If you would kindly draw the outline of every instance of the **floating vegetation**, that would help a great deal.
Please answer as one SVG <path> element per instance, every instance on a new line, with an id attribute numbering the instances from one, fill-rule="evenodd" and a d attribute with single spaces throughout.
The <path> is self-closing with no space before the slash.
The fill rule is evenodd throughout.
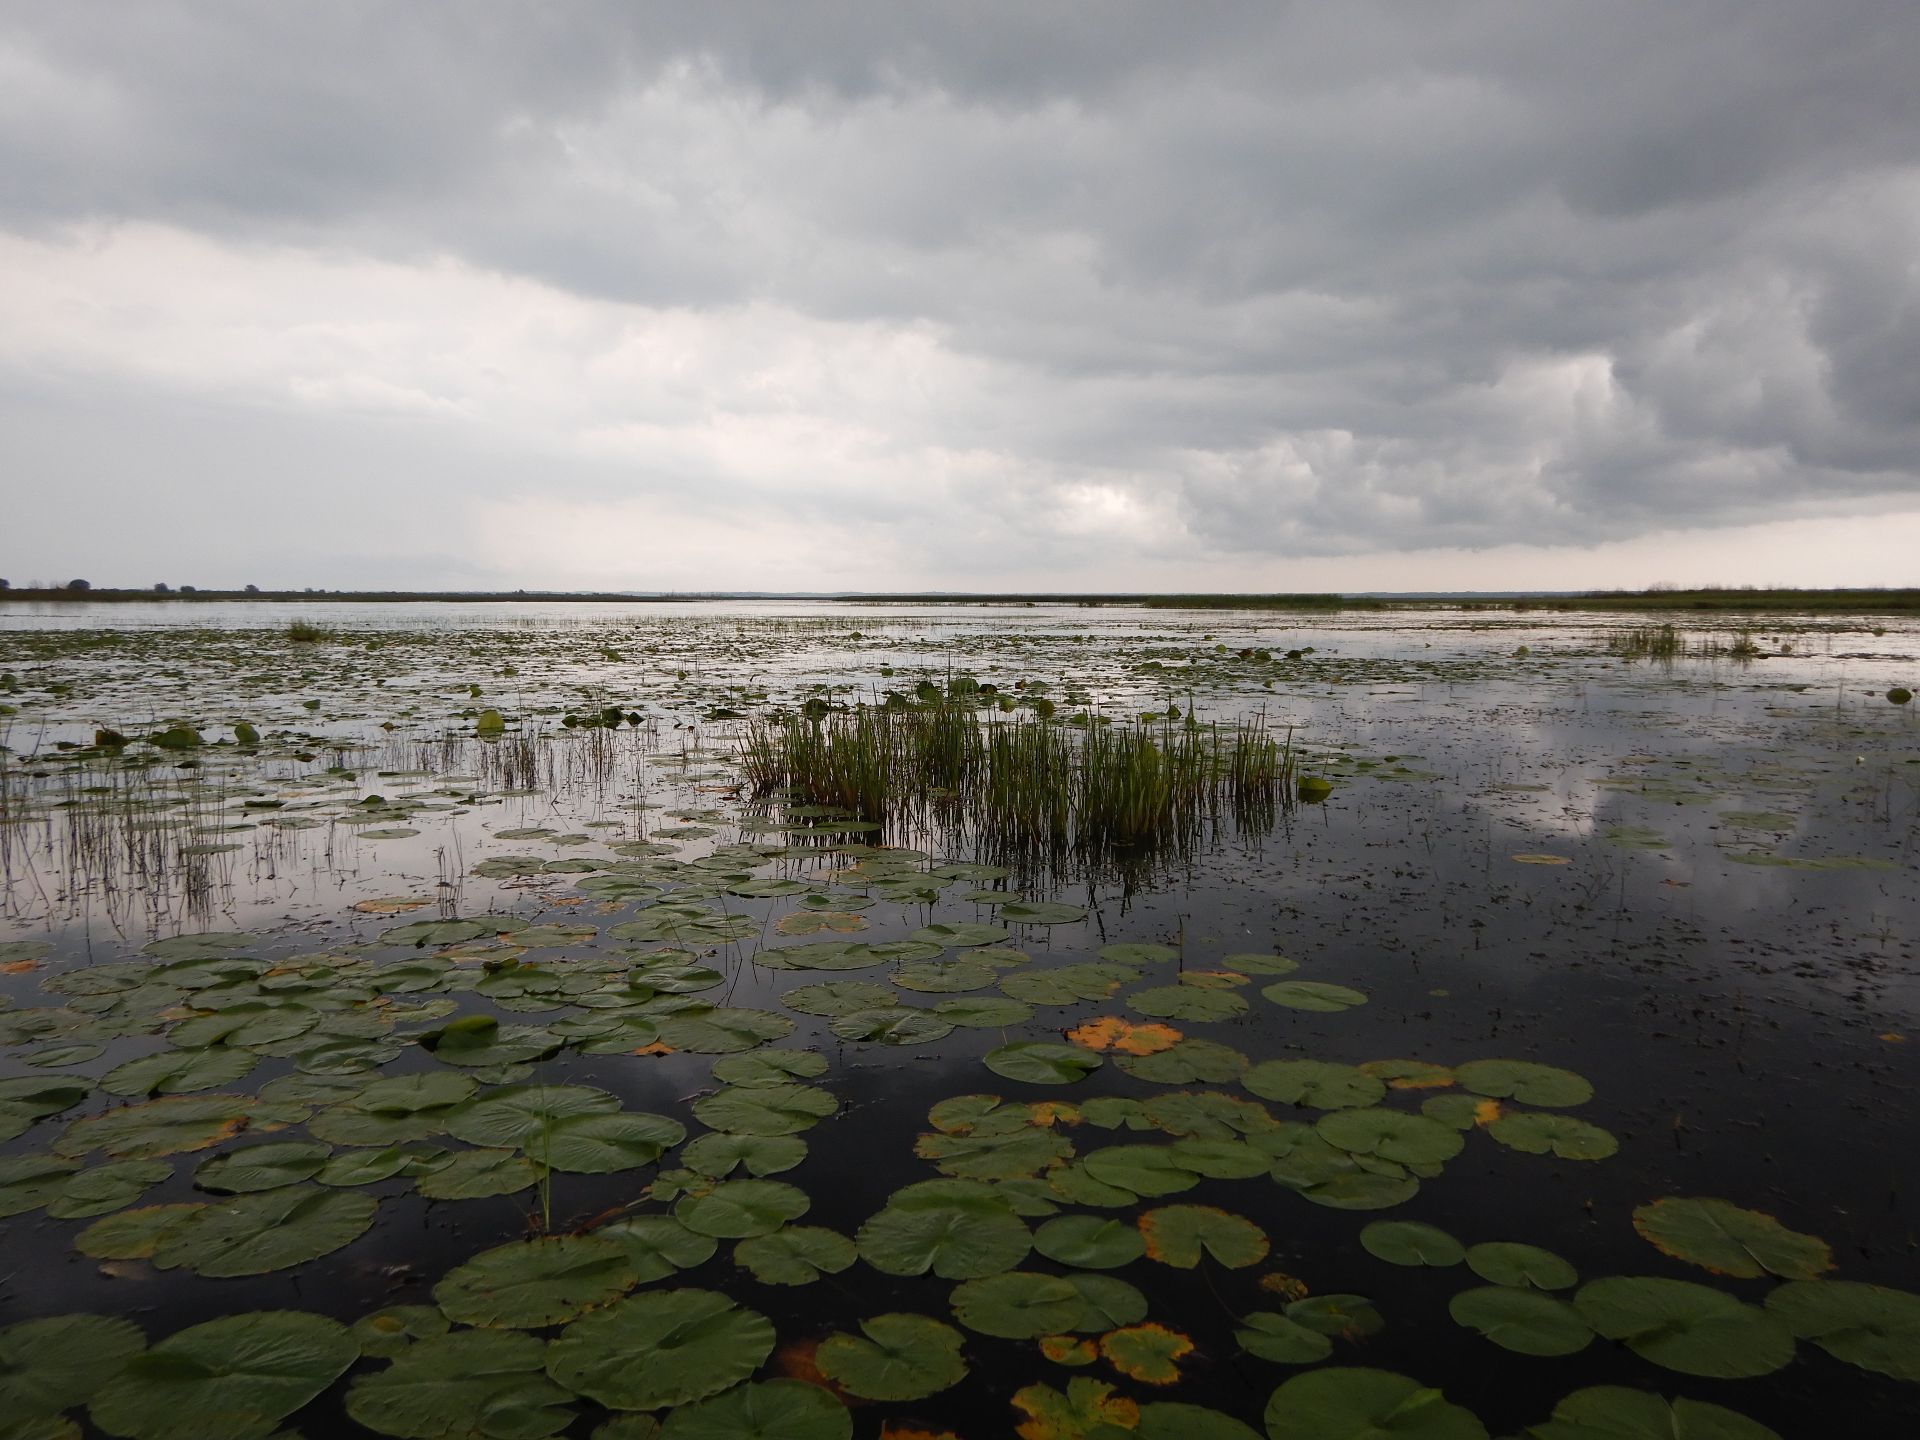
<path id="1" fill-rule="evenodd" d="M 1364 1432 L 1433 1437 L 1806 1433 L 1838 1414 L 1862 1433 L 1899 1433 L 1920 1379 L 1920 1278 L 1904 1245 L 1912 1105 L 1893 1069 L 1915 1025 L 1907 999 L 1920 738 L 1887 694 L 1906 660 L 1823 654 L 1844 632 L 1782 627 L 1767 666 L 1622 667 L 1597 638 L 1615 623 L 1466 614 L 1415 629 L 1398 613 L 1083 615 L 1034 609 L 1012 617 L 631 615 L 426 630 L 326 611 L 324 643 L 209 629 L 5 631 L 1 715 L 0 1215 L 14 1310 L 0 1321 L 0 1431 L 130 1437 L 336 1435 L 832 1440 L 1018 1434 L 1028 1440 L 1295 1440 Z"/>

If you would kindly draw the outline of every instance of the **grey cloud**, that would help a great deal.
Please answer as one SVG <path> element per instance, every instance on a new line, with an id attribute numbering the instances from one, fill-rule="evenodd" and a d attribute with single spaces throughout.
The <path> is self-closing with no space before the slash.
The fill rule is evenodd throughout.
<path id="1" fill-rule="evenodd" d="M 760 302 L 839 324 L 927 325 L 983 376 L 977 389 L 898 415 L 848 414 L 900 445 L 996 453 L 1045 528 L 1087 484 L 1161 499 L 1195 546 L 1225 553 L 1323 554 L 1417 546 L 1586 541 L 1920 493 L 1920 108 L 1912 97 L 1920 11 L 1905 3 L 1471 4 L 1431 6 L 767 4 L 755 5 L 68 5 L 9 10 L 0 34 L 0 229 L 55 237 L 85 222 L 162 222 L 231 242 L 425 264 L 445 255 L 596 301 L 711 312 Z M 591 464 L 574 484 L 712 508 L 731 493 L 807 515 L 807 493 L 760 478 Z M 467 456 L 423 431 L 389 453 L 424 476 L 468 476 Z M 876 504 L 907 525 L 940 512 L 908 482 Z"/>

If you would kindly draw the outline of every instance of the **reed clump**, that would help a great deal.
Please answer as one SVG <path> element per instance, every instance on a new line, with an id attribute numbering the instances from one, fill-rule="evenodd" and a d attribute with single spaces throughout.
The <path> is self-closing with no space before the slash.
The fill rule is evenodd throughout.
<path id="1" fill-rule="evenodd" d="M 1296 765 L 1290 732 L 1276 738 L 1262 717 L 1228 724 L 1166 721 L 1113 725 L 1087 718 L 1075 727 L 1037 718 L 1001 719 L 950 703 L 913 708 L 862 706 L 849 711 L 754 720 L 744 731 L 739 762 L 755 796 L 775 795 L 888 825 L 931 822 L 949 831 L 965 830 L 994 851 L 1098 852 L 1126 848 L 1183 848 L 1211 825 L 1229 817 L 1240 826 L 1268 826 L 1292 794 Z"/>
<path id="2" fill-rule="evenodd" d="M 333 639 L 333 632 L 325 627 L 306 619 L 295 619 L 287 626 L 286 637 L 290 643 L 305 644 L 325 643 Z"/>

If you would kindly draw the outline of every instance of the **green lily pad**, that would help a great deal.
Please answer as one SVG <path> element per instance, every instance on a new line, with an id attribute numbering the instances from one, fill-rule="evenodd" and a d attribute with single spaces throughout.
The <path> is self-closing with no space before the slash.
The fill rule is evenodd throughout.
<path id="1" fill-rule="evenodd" d="M 1539 1154 L 1551 1153 L 1561 1159 L 1590 1161 L 1607 1158 L 1618 1151 L 1618 1141 L 1609 1131 L 1570 1116 L 1529 1112 L 1506 1113 L 1487 1126 L 1487 1133 L 1499 1143 L 1526 1153 Z"/>
<path id="2" fill-rule="evenodd" d="M 952 1327 L 923 1315 L 892 1313 L 861 1320 L 862 1337 L 837 1332 L 820 1343 L 815 1358 L 821 1372 L 847 1392 L 869 1400 L 906 1401 L 922 1399 L 955 1385 L 968 1371 L 961 1354 L 962 1336 Z"/>
<path id="3" fill-rule="evenodd" d="M 697 1288 L 642 1292 L 576 1320 L 548 1347 L 548 1374 L 561 1385 L 613 1410 L 650 1410 L 670 1405 L 683 1406 L 728 1389 L 753 1374 L 772 1352 L 776 1333 L 766 1318 L 718 1293 Z"/>
<path id="4" fill-rule="evenodd" d="M 953 994 L 984 988 L 997 980 L 999 972 L 995 967 L 963 957 L 954 960 L 924 961 L 898 968 L 890 978 L 900 988 L 918 993 Z"/>
<path id="5" fill-rule="evenodd" d="M 1383 1108 L 1350 1108 L 1332 1111 L 1316 1122 L 1316 1132 L 1333 1146 L 1356 1155 L 1373 1155 L 1402 1164 L 1438 1164 L 1457 1155 L 1465 1146 L 1460 1132 L 1424 1116 Z"/>
<path id="6" fill-rule="evenodd" d="M 1538 1440 L 1781 1440 L 1776 1431 L 1724 1407 L 1682 1397 L 1670 1403 L 1656 1394 L 1617 1386 L 1596 1386 L 1573 1392 L 1556 1404 L 1551 1420 L 1529 1428 L 1528 1434 Z"/>
<path id="7" fill-rule="evenodd" d="M 807 1152 L 806 1143 L 793 1136 L 756 1136 L 716 1132 L 702 1136 L 686 1147 L 681 1158 L 689 1168 L 714 1178 L 723 1178 L 742 1166 L 751 1176 L 762 1177 L 792 1169 L 804 1159 Z"/>
<path id="8" fill-rule="evenodd" d="M 1370 1254 L 1389 1263 L 1404 1266 L 1452 1267 L 1467 1258 L 1467 1252 L 1457 1239 L 1437 1227 L 1422 1222 L 1404 1221 L 1376 1221 L 1365 1226 L 1360 1233 L 1360 1243 Z"/>
<path id="9" fill-rule="evenodd" d="M 1279 1312 L 1253 1312 L 1243 1317 L 1234 1334 L 1236 1342 L 1248 1353 L 1278 1363 L 1299 1365 L 1314 1364 L 1330 1355 L 1333 1348 L 1332 1338 Z"/>
<path id="10" fill-rule="evenodd" d="M 1004 920 L 1017 924 L 1051 925 L 1077 922 L 1086 918 L 1087 912 L 1084 908 L 1057 902 L 1012 902 L 999 906 L 997 913 Z"/>
<path id="11" fill-rule="evenodd" d="M 954 1026 L 929 1010 L 906 1006 L 894 1006 L 859 1010 L 832 1020 L 829 1027 L 835 1035 L 845 1040 L 870 1041 L 892 1046 L 912 1046 L 934 1042 L 951 1033 Z"/>
<path id="12" fill-rule="evenodd" d="M 502 1149 L 477 1149 L 455 1153 L 446 1163 L 416 1177 L 416 1188 L 423 1197 L 439 1200 L 475 1199 L 516 1193 L 532 1186 L 540 1179 L 540 1169 L 520 1152 Z"/>
<path id="13" fill-rule="evenodd" d="M 1199 1174 L 1181 1161 L 1169 1145 L 1119 1145 L 1090 1151 L 1083 1157 L 1082 1164 L 1087 1174 L 1099 1183 L 1137 1196 L 1156 1197 L 1178 1193 L 1194 1187 Z"/>
<path id="14" fill-rule="evenodd" d="M 783 1182 L 750 1179 L 721 1183 L 705 1194 L 682 1197 L 675 1207 L 675 1217 L 692 1232 L 715 1237 L 736 1239 L 769 1234 L 808 1211 L 811 1201 L 804 1191 Z"/>
<path id="15" fill-rule="evenodd" d="M 1126 1004 L 1135 1011 L 1152 1016 L 1198 1022 L 1207 1022 L 1231 1019 L 1246 1013 L 1248 1006 L 1242 997 L 1228 990 L 1208 989 L 1184 983 L 1139 991 L 1127 996 Z"/>
<path id="16" fill-rule="evenodd" d="M 1646 1360 L 1684 1373 L 1723 1380 L 1765 1375 L 1786 1365 L 1793 1357 L 1793 1336 L 1778 1316 L 1702 1285 L 1656 1277 L 1608 1277 L 1588 1282 L 1575 1295 L 1573 1303 L 1581 1318 L 1599 1335 L 1624 1342 Z"/>
<path id="17" fill-rule="evenodd" d="M 1443 1394 L 1401 1374 L 1362 1367 L 1343 1367 L 1310 1371 L 1287 1380 L 1274 1391 L 1266 1407 L 1265 1418 L 1269 1440 L 1366 1440 L 1389 1434 L 1397 1440 L 1488 1440 L 1485 1426 L 1470 1412 L 1445 1400 Z"/>
<path id="18" fill-rule="evenodd" d="M 1099 1056 L 1077 1046 L 1041 1041 L 1015 1041 L 988 1052 L 982 1059 L 989 1069 L 1005 1078 L 1027 1083 L 1054 1085 L 1071 1083 L 1082 1079 L 1103 1064 Z"/>
<path id="19" fill-rule="evenodd" d="M 1834 1268 L 1829 1245 L 1816 1237 L 1787 1229 L 1775 1218 L 1716 1199 L 1667 1197 L 1637 1208 L 1633 1214 L 1634 1229 L 1663 1253 L 1700 1266 L 1712 1272 L 1742 1278 L 1755 1278 L 1768 1273 L 1790 1280 L 1811 1280 Z"/>
<path id="20" fill-rule="evenodd" d="M 213 1157 L 197 1166 L 193 1177 L 196 1188 L 218 1194 L 248 1193 L 273 1189 L 311 1179 L 321 1169 L 332 1151 L 329 1145 L 314 1142 L 284 1141 L 248 1145 Z"/>
<path id="21" fill-rule="evenodd" d="M 670 1215 L 646 1214 L 627 1217 L 602 1227 L 594 1233 L 621 1245 L 626 1251 L 639 1283 L 647 1283 L 705 1263 L 717 1251 L 717 1242 L 713 1237 L 694 1233 Z"/>
<path id="22" fill-rule="evenodd" d="M 895 1004 L 898 998 L 888 987 L 869 981 L 852 980 L 827 982 L 798 987 L 782 996 L 782 1004 L 801 1013 L 831 1018 Z"/>
<path id="23" fill-rule="evenodd" d="M 1159 1084 L 1227 1083 L 1238 1079 L 1249 1065 L 1246 1056 L 1226 1045 L 1203 1039 L 1187 1037 L 1165 1050 L 1146 1056 L 1120 1055 L 1117 1064 L 1126 1073 L 1138 1079 Z"/>
<path id="24" fill-rule="evenodd" d="M 1100 947 L 1098 953 L 1101 959 L 1131 966 L 1177 961 L 1182 953 L 1175 947 L 1148 942 L 1110 944 Z"/>
<path id="25" fill-rule="evenodd" d="M 83 1218 L 119 1210 L 131 1205 L 147 1189 L 172 1175 L 173 1166 L 164 1160 L 125 1160 L 106 1163 L 74 1174 L 46 1204 L 46 1214 L 55 1219 Z"/>
<path id="26" fill-rule="evenodd" d="M 821 1227 L 788 1226 L 771 1233 L 741 1240 L 733 1249 L 734 1262 L 749 1271 L 764 1284 L 795 1285 L 812 1283 L 823 1274 L 836 1274 L 852 1265 L 858 1253 L 853 1242 L 835 1231 Z"/>
<path id="27" fill-rule="evenodd" d="M 1456 1322 L 1475 1330 L 1503 1348 L 1527 1355 L 1556 1356 L 1573 1354 L 1586 1347 L 1594 1333 L 1571 1304 L 1531 1289 L 1495 1285 L 1467 1290 L 1453 1296 L 1448 1309 Z"/>
<path id="28" fill-rule="evenodd" d="M 850 1440 L 853 1419 L 842 1403 L 822 1387 L 798 1380 L 776 1379 L 739 1386 L 712 1398 L 678 1408 L 668 1416 L 661 1440 Z"/>
<path id="29" fill-rule="evenodd" d="M 689 1053 L 719 1055 L 743 1052 L 785 1037 L 793 1031 L 793 1021 L 766 1010 L 738 1008 L 714 1008 L 701 1013 L 675 1016 L 660 1026 L 660 1040 L 673 1049 Z"/>
<path id="30" fill-rule="evenodd" d="M 97 1148 L 116 1158 L 150 1159 L 208 1148 L 238 1132 L 255 1103 L 242 1095 L 223 1095 L 167 1097 L 96 1114 L 73 1121 L 52 1148 L 60 1155 L 79 1156 Z"/>
<path id="31" fill-rule="evenodd" d="M 490 1328 L 529 1329 L 560 1323 L 622 1295 L 636 1283 L 635 1269 L 623 1246 L 600 1235 L 543 1236 L 486 1250 L 449 1272 L 433 1290 L 434 1300 L 448 1317 L 458 1323 Z"/>
<path id="32" fill-rule="evenodd" d="M 51 1417 L 85 1403 L 101 1385 L 118 1373 L 127 1361 L 145 1349 L 145 1338 L 140 1328 L 124 1318 L 87 1314 L 72 1314 L 19 1322 L 0 1331 L 0 1414 L 12 1422 Z"/>
<path id="33" fill-rule="evenodd" d="M 1007 1271 L 1028 1253 L 1033 1239 L 1028 1229 L 992 1185 L 966 1180 L 941 1180 L 908 1185 L 890 1197 L 886 1205 L 863 1224 L 856 1238 L 861 1257 L 870 1265 L 886 1274 L 909 1276 L 931 1272 L 945 1279 L 973 1279 Z"/>
<path id="34" fill-rule="evenodd" d="M 936 1004 L 932 1012 L 955 1027 L 995 1029 L 1021 1024 L 1032 1018 L 1034 1012 L 1030 1005 L 1016 999 L 990 996 L 949 999 Z"/>
<path id="35" fill-rule="evenodd" d="M 208 1277 L 226 1277 L 261 1274 L 302 1264 L 349 1245 L 371 1227 L 377 1205 L 372 1196 L 291 1185 L 204 1205 L 188 1221 L 165 1232 L 152 1256 L 156 1268 L 186 1268 Z"/>
<path id="36" fill-rule="evenodd" d="M 714 1078 L 729 1086 L 751 1088 L 789 1083 L 796 1079 L 814 1078 L 826 1072 L 829 1063 L 824 1055 L 808 1050 L 773 1050 L 726 1056 L 714 1063 L 711 1072 Z"/>
<path id="37" fill-rule="evenodd" d="M 1578 1105 L 1592 1098 L 1592 1084 L 1573 1072 L 1533 1062 L 1514 1060 L 1476 1060 L 1454 1067 L 1458 1082 L 1473 1093 L 1503 1099 L 1510 1098 L 1524 1104 L 1557 1108 Z"/>
<path id="38" fill-rule="evenodd" d="M 135 1440 L 247 1440 L 268 1436 L 283 1418 L 305 1406 L 359 1358 L 359 1348 L 342 1325 L 326 1317 L 287 1311 L 263 1311 L 220 1318 L 182 1330 L 127 1360 L 121 1371 L 98 1388 L 88 1406 L 94 1422 L 107 1433 Z"/>
<path id="39" fill-rule="evenodd" d="M 1081 1293 L 1068 1278 L 1023 1271 L 1012 1271 L 966 1281 L 955 1287 L 951 1298 L 955 1313 L 962 1325 L 981 1334 L 1020 1340 L 1077 1329 L 1083 1306 Z"/>
<path id="40" fill-rule="evenodd" d="M 1265 987 L 1261 991 L 1264 998 L 1273 1003 L 1288 1008 L 1310 1011 L 1333 1013 L 1366 1004 L 1369 1000 L 1365 993 L 1348 987 L 1325 982 L 1284 980 Z"/>
<path id="41" fill-rule="evenodd" d="M 363 1356 L 391 1359 L 409 1348 L 417 1341 L 441 1336 L 448 1332 L 451 1324 L 436 1307 L 422 1305 L 404 1305 L 387 1307 L 360 1318 L 349 1327 L 349 1332 L 359 1345 Z"/>
<path id="42" fill-rule="evenodd" d="M 1795 1281 L 1781 1286 L 1766 1297 L 1766 1312 L 1780 1320 L 1795 1337 L 1810 1340 L 1836 1358 L 1871 1371 L 1907 1381 L 1920 1381 L 1920 1297 L 1908 1292 L 1858 1282 L 1836 1281 Z"/>
<path id="43" fill-rule="evenodd" d="M 540 1440 L 565 1428 L 574 1418 L 573 1396 L 544 1373 L 548 1345 L 532 1336 L 508 1332 L 479 1330 L 425 1337 L 399 1351 L 387 1369 L 356 1378 L 346 1395 L 345 1408 L 354 1421 L 377 1433 L 412 1440 Z"/>
<path id="44" fill-rule="evenodd" d="M 1148 1258 L 1185 1270 L 1196 1267 L 1204 1255 L 1229 1268 L 1242 1268 L 1259 1263 L 1268 1254 L 1269 1242 L 1264 1232 L 1250 1221 L 1214 1207 L 1182 1204 L 1148 1210 L 1137 1218 Z"/>
<path id="45" fill-rule="evenodd" d="M 1048 1220 L 1033 1233 L 1033 1248 L 1046 1257 L 1073 1268 L 1095 1270 L 1118 1268 L 1139 1259 L 1145 1252 L 1145 1243 L 1138 1228 L 1119 1220 L 1085 1215 L 1067 1215 Z"/>
<path id="46" fill-rule="evenodd" d="M 914 941 L 961 948 L 1001 944 L 1009 938 L 1007 926 L 989 923 L 965 921 L 933 924 L 914 931 L 909 938 Z"/>
<path id="47" fill-rule="evenodd" d="M 698 1099 L 692 1105 L 693 1114 L 711 1129 L 739 1134 L 767 1136 L 796 1134 L 809 1128 L 837 1112 L 839 1100 L 825 1089 L 801 1084 L 769 1084 L 750 1088 L 732 1087 Z"/>
<path id="48" fill-rule="evenodd" d="M 75 1240 L 75 1249 L 94 1259 L 149 1259 L 167 1236 L 188 1223 L 207 1207 L 202 1204 L 178 1203 L 144 1207 L 106 1216 L 83 1229 Z"/>
<path id="49" fill-rule="evenodd" d="M 1386 1093 L 1385 1083 L 1354 1066 L 1311 1060 L 1269 1060 L 1248 1068 L 1239 1078 L 1244 1088 L 1267 1100 L 1322 1109 L 1360 1108 L 1375 1105 Z"/>
<path id="50" fill-rule="evenodd" d="M 1578 1282 L 1577 1272 L 1571 1264 L 1559 1256 L 1538 1247 L 1514 1242 L 1485 1242 L 1470 1247 L 1466 1252 L 1466 1260 L 1470 1269 L 1481 1278 L 1497 1285 L 1553 1290 L 1569 1288 Z"/>

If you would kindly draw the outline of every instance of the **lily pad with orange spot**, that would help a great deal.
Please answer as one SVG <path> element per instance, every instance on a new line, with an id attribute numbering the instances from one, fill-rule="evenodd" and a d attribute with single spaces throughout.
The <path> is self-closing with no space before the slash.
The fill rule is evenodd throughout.
<path id="1" fill-rule="evenodd" d="M 1177 1362 L 1195 1349 L 1190 1337 L 1154 1323 L 1146 1323 L 1109 1332 L 1100 1341 L 1100 1353 L 1122 1375 L 1146 1384 L 1171 1385 L 1181 1378 Z"/>
<path id="2" fill-rule="evenodd" d="M 1156 1208 L 1139 1216 L 1137 1223 L 1144 1239 L 1148 1258 L 1179 1268 L 1195 1268 L 1205 1254 L 1231 1269 L 1258 1264 L 1268 1254 L 1269 1242 L 1264 1232 L 1250 1221 L 1214 1207 L 1182 1204 Z"/>
<path id="3" fill-rule="evenodd" d="M 1365 1073 L 1383 1081 L 1393 1090 L 1442 1089 L 1450 1087 L 1458 1082 L 1452 1068 L 1425 1061 L 1406 1059 L 1389 1059 L 1362 1063 L 1358 1068 Z"/>
<path id="4" fill-rule="evenodd" d="M 1834 1268 L 1832 1251 L 1820 1238 L 1791 1230 L 1770 1215 L 1738 1207 L 1720 1199 L 1667 1197 L 1637 1208 L 1633 1214 L 1634 1229 L 1663 1253 L 1720 1274 L 1749 1279 L 1771 1274 L 1790 1280 L 1811 1280 Z"/>
<path id="5" fill-rule="evenodd" d="M 1182 1039 L 1182 1033 L 1174 1027 L 1156 1023 L 1136 1024 L 1116 1016 L 1103 1016 L 1087 1022 L 1067 1032 L 1067 1040 L 1093 1051 L 1112 1051 L 1137 1056 L 1147 1056 L 1170 1049 Z"/>
<path id="6" fill-rule="evenodd" d="M 1117 1430 L 1130 1431 L 1137 1427 L 1141 1413 L 1136 1402 L 1115 1393 L 1113 1386 L 1083 1377 L 1074 1377 L 1064 1393 L 1046 1385 L 1029 1385 L 1014 1393 L 1011 1404 L 1025 1418 L 1015 1428 L 1020 1440 L 1096 1440 Z"/>
<path id="7" fill-rule="evenodd" d="M 1100 1356 L 1098 1343 L 1094 1340 L 1063 1334 L 1040 1337 L 1038 1342 L 1042 1355 L 1051 1362 L 1069 1367 L 1076 1368 L 1094 1363 Z"/>

